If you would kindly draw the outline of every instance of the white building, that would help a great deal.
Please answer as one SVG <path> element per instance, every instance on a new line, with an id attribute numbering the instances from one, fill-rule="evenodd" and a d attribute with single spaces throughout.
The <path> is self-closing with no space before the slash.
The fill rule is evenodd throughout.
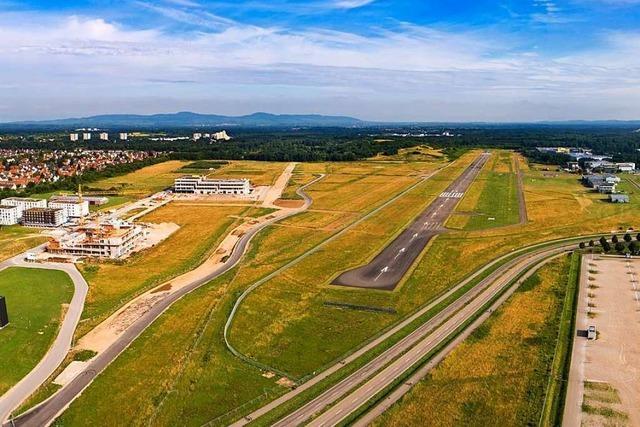
<path id="1" fill-rule="evenodd" d="M 128 139 L 128 134 L 126 133 L 119 133 L 119 139 L 123 141 Z"/>
<path id="2" fill-rule="evenodd" d="M 0 200 L 0 205 L 11 206 L 15 206 L 17 209 L 17 216 L 19 220 L 23 218 L 23 212 L 28 209 L 37 208 L 46 208 L 47 205 L 46 200 L 41 199 L 25 198 L 15 197 L 11 197 Z"/>
<path id="3" fill-rule="evenodd" d="M 213 134 L 213 139 L 215 139 L 217 141 L 222 140 L 227 141 L 231 139 L 231 137 L 227 134 L 225 130 L 222 131 L 218 132 L 217 132 Z"/>
<path id="4" fill-rule="evenodd" d="M 103 132 L 99 134 L 99 139 L 104 141 L 108 141 L 109 137 L 108 133 L 104 132 Z"/>
<path id="5" fill-rule="evenodd" d="M 89 202 L 85 200 L 81 201 L 67 201 L 51 199 L 47 205 L 51 208 L 59 208 L 64 210 L 67 217 L 70 218 L 82 218 L 89 215 Z"/>
<path id="6" fill-rule="evenodd" d="M 87 141 L 90 140 L 91 140 L 91 133 L 87 132 L 83 133 L 83 140 Z"/>
<path id="7" fill-rule="evenodd" d="M 202 138 L 202 134 L 200 133 L 194 133 L 193 136 L 193 140 L 196 141 Z"/>
<path id="8" fill-rule="evenodd" d="M 0 225 L 13 225 L 18 223 L 18 209 L 16 206 L 4 205 L 0 205 Z"/>
<path id="9" fill-rule="evenodd" d="M 184 176 L 174 180 L 174 192 L 179 193 L 204 194 L 218 194 L 241 195 L 249 195 L 252 190 L 249 179 L 211 179 L 201 176 Z"/>
<path id="10" fill-rule="evenodd" d="M 117 220 L 105 223 L 82 226 L 60 237 L 55 238 L 48 243 L 47 251 L 52 253 L 70 255 L 117 259 L 127 255 L 133 251 L 145 234 L 142 227 L 132 223 Z"/>
<path id="11" fill-rule="evenodd" d="M 636 167 L 635 163 L 631 162 L 626 162 L 628 163 L 617 163 L 618 170 L 621 172 L 634 172 L 636 168 Z"/>
<path id="12" fill-rule="evenodd" d="M 78 133 L 72 133 L 69 135 L 70 141 L 75 142 L 77 142 L 79 138 L 79 137 Z"/>

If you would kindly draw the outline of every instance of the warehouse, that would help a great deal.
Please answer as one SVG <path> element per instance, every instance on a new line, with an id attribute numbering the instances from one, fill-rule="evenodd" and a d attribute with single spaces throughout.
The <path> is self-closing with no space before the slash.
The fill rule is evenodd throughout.
<path id="1" fill-rule="evenodd" d="M 247 195 L 251 194 L 252 189 L 248 179 L 211 179 L 201 176 L 184 176 L 174 180 L 174 192 L 178 193 L 201 194 L 214 194 L 237 195 Z"/>

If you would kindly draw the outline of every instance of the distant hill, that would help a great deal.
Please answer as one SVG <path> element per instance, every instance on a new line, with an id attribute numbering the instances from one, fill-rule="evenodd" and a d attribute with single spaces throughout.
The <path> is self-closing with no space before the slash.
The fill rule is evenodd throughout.
<path id="1" fill-rule="evenodd" d="M 254 127 L 294 127 L 299 126 L 322 127 L 356 127 L 363 126 L 367 123 L 353 117 L 337 116 L 311 115 L 279 115 L 260 112 L 243 116 L 227 116 L 208 114 L 201 114 L 190 112 L 181 112 L 177 113 L 144 115 L 120 114 L 102 115 L 87 117 L 37 121 L 25 121 L 0 124 L 0 127 L 48 127 L 71 128 L 87 127 L 96 128 L 158 128 L 181 127 L 223 127 L 227 126 Z"/>

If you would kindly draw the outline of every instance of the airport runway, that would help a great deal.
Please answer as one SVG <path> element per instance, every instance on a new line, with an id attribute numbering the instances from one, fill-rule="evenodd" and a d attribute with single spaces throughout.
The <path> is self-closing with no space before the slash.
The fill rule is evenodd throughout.
<path id="1" fill-rule="evenodd" d="M 431 239 L 444 231 L 443 224 L 455 208 L 457 204 L 477 176 L 489 157 L 490 153 L 483 153 L 437 198 L 420 214 L 416 220 L 385 248 L 367 265 L 342 273 L 331 283 L 336 285 L 387 290 L 393 290 L 401 280 Z"/>

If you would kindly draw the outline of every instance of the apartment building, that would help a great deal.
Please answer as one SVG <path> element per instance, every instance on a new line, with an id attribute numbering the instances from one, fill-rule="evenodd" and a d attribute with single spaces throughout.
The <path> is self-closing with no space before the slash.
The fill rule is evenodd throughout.
<path id="1" fill-rule="evenodd" d="M 71 133 L 69 136 L 70 141 L 73 142 L 77 142 L 79 140 L 79 136 L 78 133 Z"/>
<path id="2" fill-rule="evenodd" d="M 68 221 L 64 210 L 60 208 L 31 208 L 24 210 L 22 218 L 22 225 L 29 227 L 57 227 Z"/>
<path id="3" fill-rule="evenodd" d="M 11 197 L 0 200 L 0 205 L 9 206 L 14 206 L 17 208 L 17 212 L 18 220 L 22 219 L 23 213 L 25 211 L 28 209 L 37 208 L 46 208 L 47 206 L 46 200 L 29 198 Z"/>
<path id="4" fill-rule="evenodd" d="M 0 205 L 0 225 L 13 225 L 18 223 L 18 208 L 15 206 L 4 205 Z"/>
<path id="5" fill-rule="evenodd" d="M 105 132 L 103 132 L 99 134 L 99 139 L 103 141 L 108 141 L 109 139 L 109 134 Z"/>
<path id="6" fill-rule="evenodd" d="M 51 198 L 48 204 L 48 207 L 53 208 L 59 208 L 64 210 L 67 218 L 82 218 L 89 215 L 89 202 L 85 200 L 69 201 Z"/>

